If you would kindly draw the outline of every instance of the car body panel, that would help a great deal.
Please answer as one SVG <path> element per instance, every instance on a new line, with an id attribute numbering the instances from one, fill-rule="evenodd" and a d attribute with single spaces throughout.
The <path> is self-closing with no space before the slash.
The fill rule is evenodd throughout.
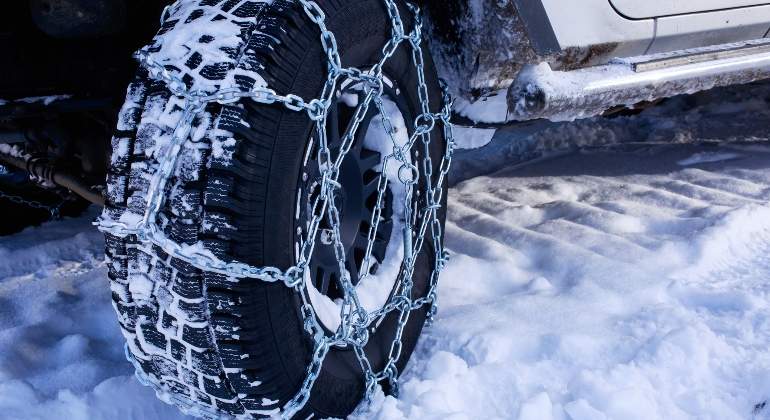
<path id="1" fill-rule="evenodd" d="M 766 4 L 770 4 L 768 1 L 756 0 L 646 0 L 642 1 L 638 0 L 608 0 L 618 13 L 629 19 L 643 19 L 667 16 L 680 15 L 746 7 Z"/>
<path id="2" fill-rule="evenodd" d="M 574 48 L 589 48 L 599 45 L 613 45 L 601 59 L 608 60 L 613 58 L 680 50 L 761 38 L 765 37 L 770 27 L 770 4 L 749 7 L 723 8 L 715 11 L 686 14 L 680 14 L 644 19 L 630 19 L 618 13 L 608 0 L 582 0 L 578 2 L 567 0 L 539 0 L 547 13 L 547 23 L 555 35 L 556 41 L 561 49 Z M 704 9 L 712 8 L 721 5 L 749 5 L 749 0 L 704 0 L 696 7 Z M 675 6 L 683 2 L 665 0 L 667 11 L 695 10 L 695 6 Z M 531 1 L 517 0 L 517 7 L 521 10 L 534 7 Z M 537 36 L 539 32 L 530 30 L 532 25 L 524 20 L 531 36 Z M 600 59 L 586 64 L 594 66 Z M 635 4 L 648 4 L 634 0 Z"/>
<path id="3" fill-rule="evenodd" d="M 632 55 L 643 53 L 649 45 L 655 34 L 655 24 L 654 19 L 639 20 L 629 20 L 619 15 L 606 0 L 583 0 L 576 2 L 569 0 L 539 0 L 542 4 L 548 17 L 548 22 L 556 36 L 559 46 L 563 49 L 574 47 L 583 48 L 603 44 L 616 44 L 623 47 L 623 52 Z M 527 0 L 516 0 L 518 10 L 529 7 L 532 2 Z"/>
<path id="4" fill-rule="evenodd" d="M 601 68 L 628 59 L 660 54 L 685 55 L 691 50 L 765 40 L 770 29 L 770 0 L 480 0 L 422 0 L 434 21 L 444 22 L 443 26 L 437 25 L 432 49 L 440 74 L 449 81 L 455 95 L 463 102 L 466 110 L 491 98 L 500 98 L 502 90 L 510 90 L 529 67 L 545 65 L 557 75 L 593 68 Z M 671 90 L 650 95 L 657 98 L 685 90 Z M 441 34 L 452 33 L 451 39 Z M 621 10 L 617 6 L 631 6 Z"/>
<path id="5" fill-rule="evenodd" d="M 749 6 L 763 0 L 709 0 L 685 1 L 667 0 L 663 3 L 653 0 L 653 6 L 666 13 L 698 10 L 700 13 L 678 14 L 638 19 L 632 19 L 620 14 L 609 0 L 423 0 L 423 4 L 435 22 L 433 50 L 443 76 L 454 81 L 460 96 L 480 97 L 509 86 L 523 66 L 545 62 L 555 70 L 565 71 L 605 64 L 614 59 L 690 49 L 763 38 L 770 27 L 770 4 Z M 640 5 L 646 1 L 633 0 Z"/>
<path id="6" fill-rule="evenodd" d="M 664 17 L 656 19 L 657 27 L 655 39 L 647 53 L 655 53 L 708 46 L 712 45 L 735 42 L 766 37 L 770 24 L 770 5 L 724 10 L 713 12 Z"/>

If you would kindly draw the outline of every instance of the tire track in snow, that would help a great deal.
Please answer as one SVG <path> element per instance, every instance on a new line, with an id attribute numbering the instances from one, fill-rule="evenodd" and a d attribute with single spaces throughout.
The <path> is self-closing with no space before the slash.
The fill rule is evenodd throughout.
<path id="1" fill-rule="evenodd" d="M 539 419 L 721 419 L 770 418 L 764 410 L 754 408 L 770 396 L 770 237 L 770 205 L 763 200 L 770 184 L 770 146 L 753 146 L 751 154 L 724 147 L 738 158 L 683 167 L 675 162 L 722 148 L 682 145 L 635 152 L 603 152 L 581 154 L 520 166 L 458 184 L 450 193 L 447 246 L 456 253 L 441 281 L 442 306 L 436 325 L 427 332 L 406 375 L 399 400 L 381 396 L 366 415 L 381 419 L 426 419 L 525 418 L 529 412 Z M 584 167 L 583 176 L 564 168 Z M 751 179 L 751 187 L 731 174 Z"/>

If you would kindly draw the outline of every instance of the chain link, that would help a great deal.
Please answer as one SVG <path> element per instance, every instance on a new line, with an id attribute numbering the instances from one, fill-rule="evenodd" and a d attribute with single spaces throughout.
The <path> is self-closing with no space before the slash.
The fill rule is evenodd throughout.
<path id="1" fill-rule="evenodd" d="M 0 198 L 27 207 L 47 211 L 50 215 L 49 220 L 56 220 L 60 218 L 60 209 L 66 200 L 62 200 L 58 205 L 48 205 L 35 200 L 27 199 L 23 197 L 14 195 L 8 194 L 0 190 Z"/>
<path id="2" fill-rule="evenodd" d="M 326 26 L 326 15 L 313 0 L 297 0 L 309 18 L 320 30 L 320 42 L 326 54 L 328 78 L 318 99 L 306 100 L 291 93 L 282 95 L 267 87 L 255 87 L 247 91 L 234 87 L 223 87 L 214 92 L 190 91 L 180 77 L 157 61 L 145 49 L 137 53 L 137 58 L 153 78 L 164 82 L 171 93 L 185 101 L 184 111 L 174 130 L 167 151 L 159 163 L 147 192 L 145 213 L 135 225 L 104 219 L 98 222 L 100 230 L 122 238 L 133 234 L 147 253 L 156 245 L 169 255 L 202 270 L 232 277 L 284 283 L 300 296 L 304 329 L 313 342 L 312 358 L 299 392 L 283 407 L 281 417 L 291 418 L 305 406 L 329 350 L 334 347 L 352 347 L 362 369 L 366 386 L 366 397 L 370 398 L 380 381 L 387 381 L 395 395 L 398 391 L 398 363 L 403 351 L 402 335 L 412 312 L 429 304 L 428 322 L 432 322 L 437 309 L 437 291 L 439 276 L 449 257 L 444 250 L 440 213 L 443 201 L 443 187 L 451 162 L 454 145 L 450 118 L 452 102 L 445 84 L 441 82 L 443 106 L 441 113 L 431 113 L 422 49 L 422 22 L 419 7 L 407 4 L 414 16 L 412 32 L 407 33 L 395 0 L 383 0 L 391 23 L 391 37 L 382 48 L 380 61 L 368 70 L 343 67 L 335 36 Z M 189 138 L 196 117 L 209 103 L 232 104 L 246 99 L 263 104 L 280 104 L 289 110 L 306 113 L 316 126 L 315 135 L 319 145 L 317 158 L 322 172 L 320 191 L 310 206 L 308 229 L 299 249 L 296 265 L 286 270 L 270 267 L 253 267 L 236 261 L 226 262 L 204 249 L 182 246 L 167 238 L 157 224 L 157 216 L 165 202 L 168 182 L 177 166 L 178 156 Z M 382 308 L 370 313 L 361 305 L 346 266 L 345 249 L 341 240 L 339 211 L 336 207 L 335 198 L 341 186 L 338 180 L 341 166 L 372 103 L 379 110 L 383 125 L 393 144 L 394 154 L 383 157 L 377 200 L 371 220 L 363 266 L 368 267 L 389 181 L 384 170 L 391 159 L 400 164 L 398 178 L 407 193 L 404 202 L 404 258 L 392 296 Z M 344 295 L 340 311 L 342 322 L 334 334 L 326 335 L 308 298 L 309 266 L 320 225 L 325 217 L 331 227 L 333 247 L 341 275 L 340 282 Z M 401 45 L 408 45 L 417 74 L 417 91 L 420 103 L 420 113 L 414 121 L 414 131 L 405 145 L 397 144 L 392 123 L 383 105 L 383 67 Z M 363 95 L 337 153 L 333 155 L 328 143 L 326 119 L 341 77 L 360 82 Z M 391 313 L 398 313 L 398 322 L 385 367 L 376 373 L 364 350 L 369 340 L 370 326 Z M 429 288 L 425 296 L 413 299 L 413 277 L 416 260 L 422 249 L 429 228 L 434 253 Z M 442 125 L 446 148 L 436 176 L 430 154 L 431 135 L 438 122 Z M 417 155 L 417 144 L 421 144 L 422 166 L 411 163 L 411 156 Z M 415 189 L 424 194 L 424 203 L 415 199 Z M 363 277 L 369 276 L 368 270 L 364 270 Z"/>

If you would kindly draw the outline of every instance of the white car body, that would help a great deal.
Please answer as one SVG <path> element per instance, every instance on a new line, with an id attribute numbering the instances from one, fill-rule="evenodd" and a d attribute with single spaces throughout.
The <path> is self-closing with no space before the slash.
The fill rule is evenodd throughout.
<path id="1" fill-rule="evenodd" d="M 518 10 L 528 15 L 524 20 L 531 37 L 549 48 L 589 47 L 595 45 L 611 43 L 619 45 L 614 52 L 617 56 L 625 56 L 660 53 L 761 38 L 765 37 L 770 29 L 770 3 L 758 0 L 696 0 L 686 1 L 664 0 L 515 0 Z M 539 7 L 543 11 L 548 22 L 536 20 Z"/>
<path id="2" fill-rule="evenodd" d="M 770 3 L 756 0 L 435 0 L 426 0 L 434 30 L 433 53 L 443 77 L 449 80 L 459 99 L 459 112 L 475 122 L 501 122 L 542 118 L 563 120 L 591 116 L 617 106 L 632 106 L 637 103 L 731 84 L 746 83 L 770 77 Z M 488 112 L 490 100 L 498 104 L 495 112 Z M 478 102 L 488 110 L 478 112 Z"/>

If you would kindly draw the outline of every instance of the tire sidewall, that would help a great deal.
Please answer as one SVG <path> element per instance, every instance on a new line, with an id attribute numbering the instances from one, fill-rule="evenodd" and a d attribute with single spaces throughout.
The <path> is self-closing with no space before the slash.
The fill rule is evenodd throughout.
<path id="1" fill-rule="evenodd" d="M 295 263 L 294 246 L 297 228 L 293 217 L 298 199 L 296 191 L 308 140 L 316 127 L 304 113 L 284 111 L 281 115 L 271 161 L 264 212 L 264 264 L 287 268 Z M 335 34 L 344 67 L 364 68 L 378 61 L 383 47 L 390 36 L 390 25 L 382 0 L 351 0 L 351 1 L 319 3 L 327 14 L 327 26 Z M 281 363 L 290 383 L 302 384 L 311 355 L 312 344 L 303 329 L 298 309 L 299 301 L 295 292 L 279 284 L 256 288 L 255 293 L 264 293 L 273 327 L 275 345 L 280 346 Z M 364 384 L 359 363 L 351 350 L 332 349 L 326 357 L 321 374 L 315 384 L 309 404 L 302 414 L 314 413 L 329 416 L 345 416 L 355 408 L 363 394 Z M 320 39 L 315 37 L 307 48 L 289 91 L 305 98 L 317 97 L 326 79 L 326 57 L 320 46 Z M 384 70 L 403 91 L 412 115 L 420 114 L 416 71 L 412 62 L 411 50 L 407 42 L 403 42 L 396 53 L 385 65 Z M 382 369 L 396 327 L 398 313 L 394 312 L 386 318 L 372 337 L 365 350 L 375 370 Z M 403 352 L 396 366 L 402 371 L 415 346 L 424 323 L 427 307 L 412 313 L 403 333 Z M 413 296 L 420 297 L 426 293 L 433 263 L 433 245 L 427 239 L 415 265 Z M 432 62 L 426 57 L 425 73 L 433 113 L 439 110 L 441 96 Z M 440 134 L 435 134 L 431 146 L 434 166 L 443 154 L 444 140 Z M 407 28 L 411 27 L 411 12 L 402 7 L 401 14 Z"/>

